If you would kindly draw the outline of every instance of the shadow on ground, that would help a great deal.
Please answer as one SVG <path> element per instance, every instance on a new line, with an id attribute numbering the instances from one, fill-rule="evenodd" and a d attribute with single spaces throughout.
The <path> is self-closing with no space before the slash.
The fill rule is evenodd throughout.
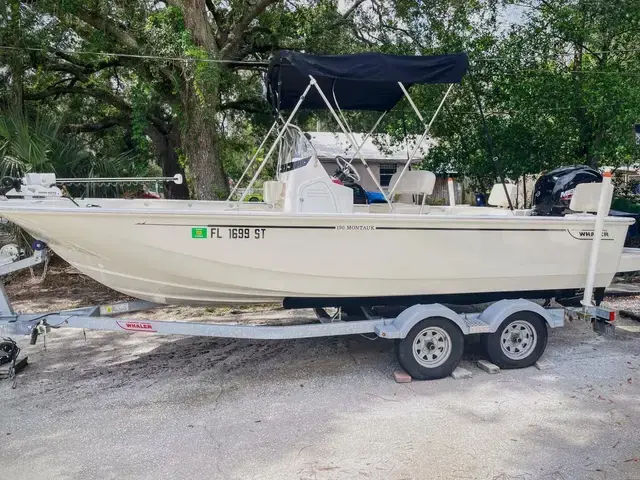
<path id="1" fill-rule="evenodd" d="M 6 415 L 0 417 L 0 434 L 4 439 L 0 462 L 8 478 L 174 478 L 178 475 L 193 478 L 266 478 L 327 479 L 342 478 L 453 479 L 457 478 L 544 479 L 640 479 L 640 334 L 626 333 L 614 339 L 596 336 L 586 325 L 573 324 L 552 333 L 546 357 L 556 365 L 549 372 L 530 369 L 502 372 L 491 377 L 471 365 L 482 352 L 472 342 L 462 363 L 474 372 L 473 379 L 394 384 L 390 375 L 397 367 L 392 342 L 355 336 L 287 341 L 256 341 L 88 332 L 86 343 L 80 330 L 61 330 L 49 336 L 47 353 L 39 346 L 25 348 L 32 361 L 15 390 L 0 382 L 0 395 Z"/>

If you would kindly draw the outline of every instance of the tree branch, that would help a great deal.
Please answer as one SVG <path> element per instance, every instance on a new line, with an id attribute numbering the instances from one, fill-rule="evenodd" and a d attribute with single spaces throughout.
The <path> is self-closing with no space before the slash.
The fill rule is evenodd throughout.
<path id="1" fill-rule="evenodd" d="M 139 43 L 134 37 L 114 23 L 103 17 L 98 14 L 81 9 L 79 9 L 75 14 L 79 19 L 88 24 L 97 30 L 103 31 L 129 49 L 134 51 L 138 51 L 140 47 Z"/>
<path id="2" fill-rule="evenodd" d="M 67 94 L 77 94 L 89 96 L 102 100 L 116 107 L 126 113 L 131 113 L 132 109 L 123 99 L 109 91 L 105 90 L 90 88 L 71 86 L 61 86 L 47 89 L 39 92 L 25 92 L 24 97 L 25 100 L 42 100 L 52 96 Z"/>
<path id="3" fill-rule="evenodd" d="M 360 41 L 372 47 L 376 45 L 375 43 L 368 39 L 363 36 L 358 27 L 354 25 L 351 29 L 355 37 Z"/>
<path id="4" fill-rule="evenodd" d="M 215 40 L 217 44 L 219 49 L 227 40 L 227 35 L 225 23 L 221 13 L 215 6 L 211 0 L 205 0 L 205 4 L 208 10 L 212 15 L 218 36 L 218 39 Z"/>
<path id="5" fill-rule="evenodd" d="M 64 127 L 63 131 L 66 133 L 93 133 L 103 131 L 118 125 L 126 125 L 130 123 L 129 119 L 125 117 L 107 117 L 97 122 L 90 122 L 78 124 L 69 124 Z"/>
<path id="6" fill-rule="evenodd" d="M 115 40 L 124 46 L 130 51 L 137 54 L 140 51 L 141 47 L 139 43 L 134 37 L 114 23 L 106 19 L 85 10 L 79 9 L 75 14 L 78 19 L 97 30 L 103 31 Z M 159 70 L 170 82 L 173 79 L 172 72 L 165 67 L 160 67 Z"/>
<path id="7" fill-rule="evenodd" d="M 332 30 L 346 24 L 349 18 L 355 11 L 359 6 L 367 0 L 356 0 L 352 6 L 335 22 L 326 27 L 325 30 Z"/>
<path id="8" fill-rule="evenodd" d="M 280 0 L 258 0 L 254 6 L 242 16 L 229 35 L 226 43 L 220 53 L 222 58 L 232 58 L 239 47 L 245 32 L 245 31 L 252 21 L 257 17 L 269 6 L 279 1 Z"/>
<path id="9" fill-rule="evenodd" d="M 265 107 L 264 102 L 252 99 L 240 99 L 242 100 L 231 101 L 220 105 L 219 108 L 220 111 L 235 110 L 239 110 L 251 113 L 265 113 L 269 111 Z"/>
<path id="10" fill-rule="evenodd" d="M 82 82 L 86 82 L 89 80 L 87 76 L 84 71 L 80 68 L 74 65 L 70 64 L 66 64 L 56 63 L 49 64 L 39 63 L 46 70 L 56 72 L 60 72 L 69 73 L 75 77 L 78 80 Z"/>
<path id="11" fill-rule="evenodd" d="M 409 31 L 405 29 L 391 24 L 385 23 L 381 23 L 381 28 L 386 29 L 393 31 L 402 33 L 408 37 L 412 42 L 422 50 L 425 50 L 425 48 Z"/>
<path id="12" fill-rule="evenodd" d="M 116 66 L 122 65 L 121 61 L 117 58 L 113 59 L 108 59 L 100 61 L 96 63 L 85 62 L 64 52 L 56 51 L 53 53 L 58 57 L 73 65 L 83 69 L 85 73 L 89 74 L 91 73 L 95 73 L 104 69 Z"/>

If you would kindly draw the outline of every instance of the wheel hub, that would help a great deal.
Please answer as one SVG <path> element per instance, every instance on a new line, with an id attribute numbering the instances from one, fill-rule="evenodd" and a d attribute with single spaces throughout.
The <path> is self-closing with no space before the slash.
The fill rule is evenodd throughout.
<path id="1" fill-rule="evenodd" d="M 414 357 L 419 364 L 428 368 L 434 368 L 443 364 L 450 356 L 452 349 L 452 341 L 448 333 L 443 329 L 439 327 L 427 327 L 417 334 L 414 340 L 412 349 Z"/>
<path id="2" fill-rule="evenodd" d="M 501 335 L 501 349 L 505 356 L 512 360 L 519 360 L 528 357 L 536 347 L 537 343 L 537 337 L 535 329 L 529 322 L 522 320 L 516 320 L 507 325 L 504 329 Z"/>

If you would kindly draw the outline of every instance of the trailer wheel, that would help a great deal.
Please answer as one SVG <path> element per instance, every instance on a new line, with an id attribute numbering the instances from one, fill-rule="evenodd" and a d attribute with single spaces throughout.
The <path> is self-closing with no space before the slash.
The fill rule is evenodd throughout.
<path id="1" fill-rule="evenodd" d="M 464 346 L 464 340 L 463 335 L 459 327 L 449 320 L 441 317 L 433 317 L 418 322 L 409 332 L 405 338 L 396 341 L 396 352 L 398 360 L 405 370 L 414 378 L 420 380 L 438 379 L 450 375 L 459 363 L 462 357 Z"/>
<path id="2" fill-rule="evenodd" d="M 484 346 L 489 359 L 495 364 L 504 369 L 521 368 L 533 365 L 543 354 L 547 344 L 548 332 L 545 320 L 534 312 L 522 311 L 508 316 L 501 324 L 496 332 L 484 336 Z"/>

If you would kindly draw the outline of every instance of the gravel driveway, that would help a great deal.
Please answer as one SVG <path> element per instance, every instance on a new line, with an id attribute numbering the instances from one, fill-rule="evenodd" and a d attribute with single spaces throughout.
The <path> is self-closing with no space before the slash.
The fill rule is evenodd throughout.
<path id="1" fill-rule="evenodd" d="M 61 329 L 48 336 L 47 349 L 21 342 L 31 361 L 13 391 L 8 380 L 0 381 L 0 440 L 0 479 L 303 479 L 640 479 L 640 322 L 625 321 L 615 338 L 597 336 L 585 324 L 574 323 L 552 332 L 545 359 L 556 365 L 551 370 L 523 369 L 489 375 L 472 366 L 477 354 L 472 344 L 462 365 L 474 371 L 472 379 L 395 384 L 391 373 L 398 368 L 390 341 L 351 337 L 285 341 L 247 341 L 87 331 L 86 343 L 80 330 Z"/>

